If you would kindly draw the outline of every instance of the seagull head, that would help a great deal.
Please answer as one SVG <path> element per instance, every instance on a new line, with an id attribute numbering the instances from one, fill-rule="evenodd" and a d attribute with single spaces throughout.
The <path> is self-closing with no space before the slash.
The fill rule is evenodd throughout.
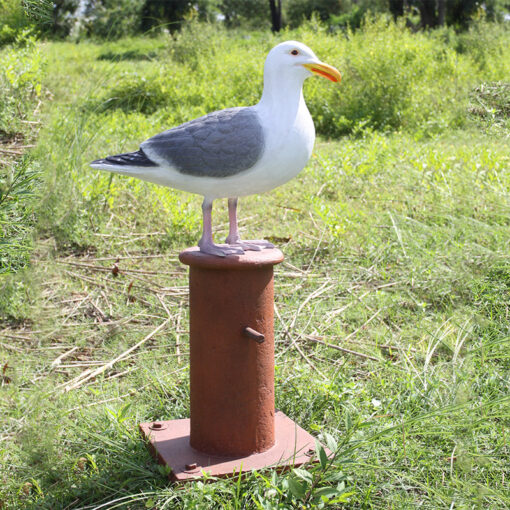
<path id="1" fill-rule="evenodd" d="M 303 81 L 314 74 L 319 75 L 337 83 L 341 81 L 341 74 L 337 69 L 320 61 L 311 49 L 302 43 L 295 41 L 286 41 L 275 46 L 269 53 L 266 59 L 264 71 L 265 76 L 269 75 L 278 76 L 284 79 L 287 77 L 297 79 Z"/>

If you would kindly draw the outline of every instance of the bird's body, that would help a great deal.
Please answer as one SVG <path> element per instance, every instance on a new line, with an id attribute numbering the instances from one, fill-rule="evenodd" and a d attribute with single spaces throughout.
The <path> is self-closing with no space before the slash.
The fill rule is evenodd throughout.
<path id="1" fill-rule="evenodd" d="M 340 81 L 340 75 L 335 69 L 319 62 L 311 50 L 302 44 L 291 41 L 279 45 L 272 50 L 266 60 L 264 76 L 264 91 L 259 104 L 249 107 L 231 108 L 209 114 L 154 136 L 141 144 L 139 151 L 105 158 L 90 163 L 92 167 L 138 178 L 154 183 L 204 196 L 204 234 L 199 245 L 203 251 L 222 256 L 232 253 L 242 253 L 243 249 L 260 249 L 271 245 L 266 242 L 242 243 L 239 238 L 235 213 L 237 197 L 266 192 L 292 179 L 305 167 L 311 155 L 315 138 L 314 125 L 302 95 L 302 82 L 312 72 L 324 75 L 333 81 Z M 232 246 L 223 248 L 213 243 L 210 217 L 213 199 L 228 198 L 231 228 L 227 243 Z M 287 55 L 295 57 L 304 54 L 308 60 L 297 65 L 283 77 L 278 75 L 278 65 L 288 60 Z"/>

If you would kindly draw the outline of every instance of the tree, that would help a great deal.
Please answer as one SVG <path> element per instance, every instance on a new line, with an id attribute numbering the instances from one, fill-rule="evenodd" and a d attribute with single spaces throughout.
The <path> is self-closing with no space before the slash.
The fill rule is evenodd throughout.
<path id="1" fill-rule="evenodd" d="M 270 11 L 271 13 L 272 28 L 273 32 L 279 32 L 282 27 L 282 9 L 281 0 L 269 0 Z"/>
<path id="2" fill-rule="evenodd" d="M 183 21 L 190 12 L 196 13 L 200 19 L 207 19 L 209 17 L 213 2 L 210 0 L 200 0 L 196 1 L 190 0 L 146 0 L 142 10 L 142 29 L 145 31 L 161 25 L 167 25 L 171 28 L 179 28 Z"/>
<path id="3" fill-rule="evenodd" d="M 351 3 L 350 1 L 330 0 L 286 0 L 286 19 L 291 26 L 298 26 L 306 19 L 311 19 L 313 14 L 317 15 L 322 21 L 327 21 L 331 16 L 335 16 L 342 13 L 352 12 L 355 8 L 361 7 L 362 2 Z"/>
<path id="4" fill-rule="evenodd" d="M 445 24 L 460 27 L 465 27 L 479 8 L 486 8 L 486 3 L 483 3 L 479 0 L 388 0 L 389 9 L 395 18 L 406 15 L 413 8 L 418 10 L 420 17 L 420 28 L 434 28 Z"/>
<path id="5" fill-rule="evenodd" d="M 66 37 L 70 32 L 75 21 L 74 14 L 77 10 L 79 6 L 79 0 L 55 0 L 53 3 L 53 14 L 52 19 L 53 19 L 51 31 L 56 35 L 60 37 Z"/>
<path id="6" fill-rule="evenodd" d="M 418 9 L 420 13 L 421 25 L 422 28 L 432 28 L 438 25 L 437 4 L 437 0 L 421 0 L 416 3 Z"/>
<path id="7" fill-rule="evenodd" d="M 438 0 L 438 7 L 437 5 L 438 13 L 438 25 L 442 27 L 445 23 L 446 5 L 446 1 L 444 0 Z"/>
<path id="8" fill-rule="evenodd" d="M 229 26 L 233 26 L 246 25 L 260 28 L 268 26 L 270 16 L 270 12 L 267 0 L 221 0 L 218 4 L 218 9 L 225 18 L 225 23 Z"/>
<path id="9" fill-rule="evenodd" d="M 144 0 L 96 0 L 90 3 L 89 7 L 86 11 L 86 17 L 87 21 L 85 30 L 89 35 L 93 35 L 110 39 L 117 39 L 121 37 L 134 35 L 141 30 L 141 14 L 144 4 Z M 77 29 L 73 28 L 72 35 L 76 34 Z M 80 23 L 79 18 L 76 22 Z"/>
<path id="10" fill-rule="evenodd" d="M 389 0 L 389 9 L 395 19 L 404 15 L 404 0 Z"/>

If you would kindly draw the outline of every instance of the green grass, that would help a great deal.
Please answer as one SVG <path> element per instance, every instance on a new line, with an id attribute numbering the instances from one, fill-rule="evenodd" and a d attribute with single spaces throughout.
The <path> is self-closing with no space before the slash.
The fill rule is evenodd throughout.
<path id="1" fill-rule="evenodd" d="M 55 98 L 43 106 L 43 127 L 30 157 L 42 168 L 43 191 L 37 217 L 38 236 L 31 269 L 15 281 L 15 310 L 2 320 L 0 332 L 0 500 L 4 508 L 204 508 L 509 508 L 509 340 L 510 266 L 508 233 L 510 225 L 510 155 L 505 117 L 489 118 L 471 111 L 476 89 L 486 81 L 503 79 L 495 73 L 485 76 L 464 46 L 460 59 L 470 75 L 452 91 L 458 94 L 452 107 L 439 111 L 440 124 L 431 117 L 392 127 L 393 106 L 382 113 L 388 122 L 374 123 L 376 113 L 352 122 L 354 133 L 347 137 L 328 139 L 339 109 L 321 118 L 321 110 L 344 94 L 356 95 L 347 72 L 338 91 L 316 79 L 305 90 L 323 135 L 307 168 L 293 182 L 264 195 L 241 200 L 241 232 L 247 238 L 270 237 L 283 249 L 287 260 L 276 269 L 276 406 L 338 452 L 333 464 L 285 474 L 256 473 L 245 479 L 173 486 L 154 462 L 136 433 L 139 421 L 187 417 L 189 413 L 187 276 L 177 259 L 178 250 L 197 242 L 200 228 L 200 197 L 90 170 L 86 162 L 106 154 L 135 149 L 141 140 L 171 125 L 216 108 L 256 101 L 260 91 L 261 61 L 275 37 L 254 32 L 249 39 L 221 32 L 214 38 L 206 26 L 203 36 L 211 45 L 190 45 L 185 31 L 178 41 L 133 39 L 110 44 L 44 43 L 48 66 L 45 84 Z M 309 28 L 282 36 L 305 39 L 321 58 L 343 69 L 360 69 L 376 40 L 398 44 L 398 30 L 367 29 L 367 43 L 338 41 L 339 49 L 350 43 L 350 55 L 341 54 L 332 35 L 317 33 L 315 43 Z M 66 392 L 63 387 L 83 372 L 117 357 L 170 317 L 169 325 L 130 356 L 79 388 Z M 226 204 L 215 203 L 216 237 L 226 237 Z M 377 359 L 345 354 L 309 340 L 314 337 Z M 480 95 L 487 108 L 501 110 L 502 100 L 495 105 Z M 117 257 L 120 275 L 111 271 Z"/>
<path id="2" fill-rule="evenodd" d="M 0 69 L 0 317 L 5 313 L 16 316 L 23 313 L 26 286 L 12 275 L 21 271 L 28 265 L 34 245 L 34 234 L 37 221 L 35 210 L 38 206 L 41 191 L 40 164 L 25 153 L 27 148 L 32 147 L 39 128 L 38 113 L 42 97 L 42 78 L 44 71 L 44 58 L 34 38 L 24 33 L 17 37 L 15 45 L 2 48 L 0 54 L 2 65 Z"/>

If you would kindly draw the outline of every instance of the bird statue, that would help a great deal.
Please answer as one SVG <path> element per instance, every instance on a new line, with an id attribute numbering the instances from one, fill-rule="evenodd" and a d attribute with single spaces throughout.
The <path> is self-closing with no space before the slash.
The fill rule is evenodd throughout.
<path id="1" fill-rule="evenodd" d="M 306 165 L 311 155 L 315 138 L 314 124 L 303 97 L 302 87 L 305 79 L 316 74 L 335 82 L 341 82 L 341 75 L 337 69 L 320 61 L 309 47 L 296 41 L 288 41 L 279 44 L 270 51 L 265 61 L 263 94 L 258 104 L 248 107 L 229 108 L 211 113 L 156 135 L 141 143 L 139 151 L 106 157 L 89 163 L 91 167 L 132 177 L 203 196 L 203 232 L 198 244 L 201 252 L 222 257 L 234 254 L 243 254 L 245 250 L 259 250 L 275 247 L 266 240 L 241 241 L 237 223 L 237 197 L 265 192 L 281 185 L 297 175 Z M 212 234 L 212 201 L 221 198 L 228 198 L 229 232 L 225 245 L 214 244 Z"/>

